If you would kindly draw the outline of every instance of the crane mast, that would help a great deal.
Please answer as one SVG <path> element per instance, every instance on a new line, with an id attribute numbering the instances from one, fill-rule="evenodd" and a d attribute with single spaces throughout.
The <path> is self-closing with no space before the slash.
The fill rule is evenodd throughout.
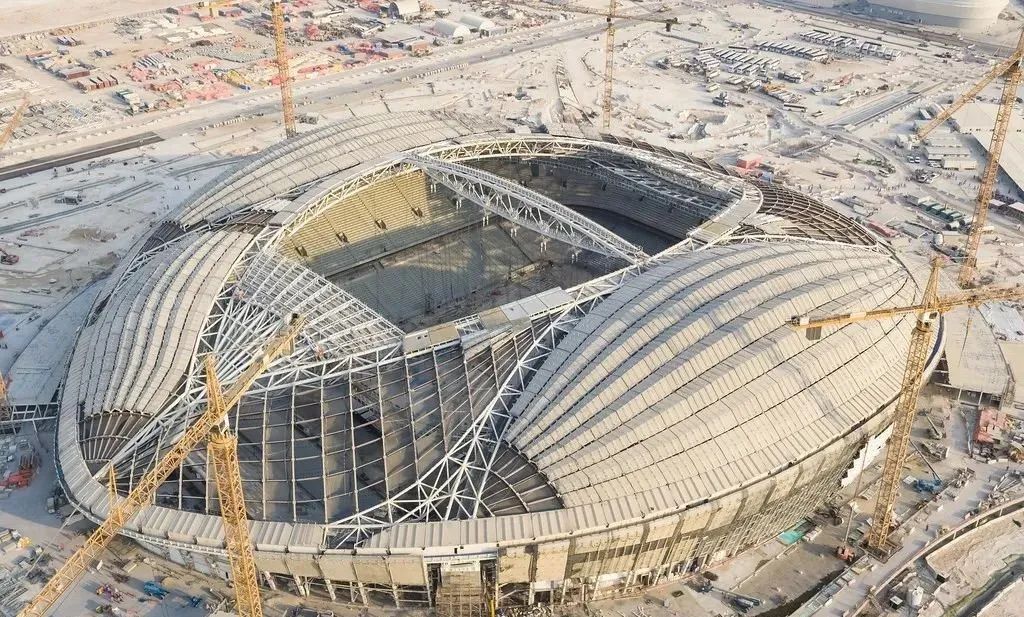
<path id="1" fill-rule="evenodd" d="M 679 24 L 678 17 L 660 18 L 649 15 L 625 15 L 616 13 L 617 5 L 617 0 L 609 0 L 609 6 L 606 11 L 573 5 L 561 6 L 540 5 L 531 2 L 513 1 L 508 1 L 504 3 L 513 6 L 522 6 L 540 10 L 566 12 L 589 15 L 596 15 L 605 17 L 606 22 L 605 39 L 605 65 L 602 84 L 602 128 L 606 129 L 610 127 L 613 104 L 613 91 L 615 20 L 657 23 L 664 24 L 666 32 L 670 32 L 672 26 Z"/>
<path id="2" fill-rule="evenodd" d="M 224 421 L 224 412 L 238 403 L 243 395 L 275 359 L 289 350 L 303 323 L 303 319 L 296 314 L 282 331 L 270 340 L 231 386 L 215 404 L 208 403 L 202 414 L 194 420 L 177 441 L 134 486 L 127 496 L 116 503 L 111 509 L 105 521 L 89 536 L 84 545 L 69 558 L 45 585 L 38 595 L 25 605 L 18 617 L 43 617 L 83 574 L 128 521 L 151 503 L 160 485 L 179 467 L 198 444 L 209 436 L 212 429 Z"/>
<path id="3" fill-rule="evenodd" d="M 271 8 L 274 35 L 274 39 L 282 106 L 282 112 L 286 138 L 290 138 L 297 135 L 296 123 L 286 43 L 283 8 L 280 0 L 273 0 Z"/>
<path id="4" fill-rule="evenodd" d="M 609 0 L 609 7 L 606 19 L 605 56 L 605 70 L 603 80 L 602 107 L 602 128 L 606 129 L 610 128 L 613 100 L 614 47 L 615 27 L 612 17 L 615 13 L 616 7 L 616 0 Z"/>
<path id="5" fill-rule="evenodd" d="M 926 125 L 918 131 L 918 137 L 923 139 L 937 127 L 945 122 L 989 85 L 995 79 L 1002 75 L 1006 78 L 998 107 L 985 168 L 983 172 L 975 205 L 975 210 L 964 251 L 964 256 L 956 282 L 963 288 L 972 286 L 977 272 L 977 258 L 982 236 L 987 219 L 989 205 L 995 190 L 1002 150 L 1007 135 L 1018 88 L 1021 82 L 1021 63 L 1024 59 L 1024 29 L 1019 36 L 1016 48 L 1009 58 L 993 67 L 976 83 Z"/>
<path id="6" fill-rule="evenodd" d="M 996 116 L 995 124 L 988 151 L 988 156 L 978 193 L 974 216 L 968 236 L 965 254 L 958 277 L 958 283 L 962 288 L 973 285 L 977 269 L 977 260 L 981 239 L 987 219 L 989 203 L 993 196 L 997 180 L 1001 154 L 1008 131 L 1017 91 L 1021 81 L 1021 57 L 1024 52 L 1024 30 L 1022 30 L 1014 56 L 1017 58 L 1008 69 Z"/>
<path id="7" fill-rule="evenodd" d="M 258 579 L 246 510 L 237 450 L 238 438 L 226 426 L 212 428 L 207 444 L 207 453 L 212 465 L 225 531 L 227 553 L 229 558 L 236 597 L 236 611 L 239 617 L 262 617 L 263 613 L 259 590 Z M 211 355 L 206 358 L 205 364 L 208 405 L 219 410 L 219 417 L 226 419 L 227 410 L 215 368 L 215 358 Z"/>
<path id="8" fill-rule="evenodd" d="M 19 124 L 29 104 L 29 99 L 26 94 L 12 116 L 0 134 L 0 150 L 2 150 L 12 137 L 14 131 Z"/>
<path id="9" fill-rule="evenodd" d="M 0 371 L 0 423 L 13 419 L 13 407 L 10 402 L 8 393 L 6 377 Z"/>
<path id="10" fill-rule="evenodd" d="M 921 303 L 909 306 L 888 308 L 816 318 L 797 316 L 790 321 L 792 326 L 806 330 L 808 338 L 815 340 L 819 338 L 824 327 L 891 318 L 916 314 L 916 323 L 912 332 L 900 391 L 893 417 L 893 425 L 873 515 L 872 525 L 867 538 L 868 547 L 881 553 L 885 551 L 893 520 L 893 509 L 900 487 L 903 467 L 906 461 L 912 425 L 934 335 L 934 327 L 941 314 L 961 306 L 973 307 L 991 301 L 1024 299 L 1024 287 L 989 287 L 943 296 L 938 295 L 940 260 L 934 259 Z"/>

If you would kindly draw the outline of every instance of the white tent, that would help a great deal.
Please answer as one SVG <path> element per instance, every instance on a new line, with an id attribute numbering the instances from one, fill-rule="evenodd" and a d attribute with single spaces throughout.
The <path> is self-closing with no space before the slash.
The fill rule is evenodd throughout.
<path id="1" fill-rule="evenodd" d="M 471 33 L 469 28 L 464 24 L 445 19 L 439 19 L 435 21 L 433 29 L 440 36 L 451 39 L 463 39 L 469 37 Z"/>
<path id="2" fill-rule="evenodd" d="M 472 31 L 485 31 L 495 29 L 495 22 L 485 17 L 471 13 L 467 13 L 459 17 L 458 21 L 467 26 Z"/>
<path id="3" fill-rule="evenodd" d="M 394 19 L 399 19 L 408 20 L 421 14 L 421 9 L 419 0 L 392 0 L 388 6 L 388 16 Z"/>

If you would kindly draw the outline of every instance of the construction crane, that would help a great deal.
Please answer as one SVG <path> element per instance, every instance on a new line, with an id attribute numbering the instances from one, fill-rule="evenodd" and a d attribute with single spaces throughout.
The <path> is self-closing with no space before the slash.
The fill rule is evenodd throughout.
<path id="1" fill-rule="evenodd" d="M 874 511 L 872 525 L 867 538 L 868 547 L 883 554 L 885 550 L 893 519 L 893 509 L 901 481 L 902 469 L 906 460 L 910 434 L 934 333 L 934 326 L 940 315 L 957 307 L 975 307 L 990 301 L 1024 299 L 1024 287 L 991 287 L 941 296 L 938 293 L 940 262 L 937 257 L 933 262 L 922 300 L 918 304 L 824 317 L 794 316 L 791 321 L 792 326 L 806 330 L 808 340 L 819 340 L 824 327 L 837 326 L 866 321 L 889 319 L 911 314 L 916 315 L 916 324 L 912 333 L 900 393 L 894 414 L 892 429 Z"/>
<path id="2" fill-rule="evenodd" d="M 250 536 L 237 451 L 237 436 L 232 433 L 226 424 L 228 408 L 215 370 L 215 358 L 210 354 L 206 359 L 205 367 L 208 403 L 212 415 L 222 418 L 225 425 L 213 427 L 207 442 L 207 453 L 212 465 L 220 504 L 221 516 L 225 527 L 226 547 L 232 572 L 236 601 L 236 612 L 239 617 L 263 617 L 253 549 Z"/>
<path id="3" fill-rule="evenodd" d="M 994 194 L 1002 150 L 1007 135 L 1017 91 L 1021 81 L 1022 68 L 1021 64 L 1024 59 L 1024 30 L 1022 30 L 1016 48 L 1009 58 L 994 67 L 966 92 L 918 131 L 918 136 L 922 139 L 938 126 L 950 118 L 1000 75 L 1006 77 L 996 115 L 995 123 L 988 151 L 988 158 L 983 172 L 975 205 L 975 210 L 957 280 L 961 288 L 972 287 L 976 275 L 978 251 L 987 218 L 989 204 Z"/>
<path id="4" fill-rule="evenodd" d="M 672 26 L 679 23 L 678 18 L 674 17 L 666 18 L 649 15 L 625 15 L 616 13 L 617 0 L 609 0 L 609 7 L 606 11 L 573 5 L 565 6 L 545 6 L 527 2 L 507 2 L 507 4 L 523 6 L 543 10 L 603 16 L 606 20 L 605 39 L 605 66 L 603 78 L 602 113 L 602 128 L 608 129 L 610 125 L 613 106 L 613 84 L 615 25 L 616 20 L 626 21 L 659 23 L 664 24 L 666 32 L 670 32 Z"/>
<path id="5" fill-rule="evenodd" d="M 276 62 L 278 70 L 279 86 L 281 91 L 282 109 L 286 138 L 297 136 L 296 122 L 291 84 L 291 77 L 289 69 L 287 51 L 283 9 L 281 0 L 273 0 L 271 7 L 276 57 Z"/>
<path id="6" fill-rule="evenodd" d="M 4 375 L 0 371 L 0 422 L 7 421 L 13 417 L 13 407 L 9 400 L 7 385 L 7 381 Z"/>
<path id="7" fill-rule="evenodd" d="M 0 136 L 0 152 L 12 137 L 15 129 L 19 124 L 29 104 L 29 99 L 26 94 L 16 109 L 12 117 L 8 122 Z"/>
<path id="8" fill-rule="evenodd" d="M 18 264 L 20 260 L 19 256 L 4 249 L 0 247 L 0 264 L 5 265 L 13 265 Z"/>
<path id="9" fill-rule="evenodd" d="M 303 323 L 301 316 L 293 315 L 289 323 L 271 339 L 224 394 L 209 401 L 203 413 L 190 424 L 178 440 L 134 486 L 127 496 L 116 503 L 105 520 L 89 537 L 81 548 L 73 554 L 45 585 L 39 594 L 22 609 L 18 617 L 43 617 L 82 575 L 127 522 L 151 503 L 159 487 L 184 461 L 197 445 L 205 439 L 224 422 L 226 411 L 238 403 L 243 395 L 276 358 L 288 352 Z M 240 497 L 229 490 L 221 493 L 222 511 L 225 507 L 224 494 L 232 494 L 227 501 Z M 229 547 L 240 539 L 240 535 L 228 536 Z M 218 449 L 218 435 L 214 433 L 214 450 Z M 238 555 L 229 555 L 233 568 Z M 218 474 L 218 486 L 223 474 Z M 247 615 L 260 615 L 258 611 Z M 219 384 L 213 382 L 219 392 Z M 252 601 L 249 596 L 243 601 Z"/>

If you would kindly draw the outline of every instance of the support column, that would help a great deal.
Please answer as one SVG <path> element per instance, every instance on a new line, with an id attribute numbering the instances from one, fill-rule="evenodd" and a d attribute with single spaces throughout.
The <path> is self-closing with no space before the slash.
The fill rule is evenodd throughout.
<path id="1" fill-rule="evenodd" d="M 369 606 L 367 595 L 364 584 L 361 582 L 357 582 L 359 592 L 361 600 L 364 606 Z"/>
<path id="2" fill-rule="evenodd" d="M 268 588 L 274 591 L 277 591 L 277 585 L 275 580 L 272 574 L 267 571 L 263 571 L 262 574 L 265 582 Z"/>
<path id="3" fill-rule="evenodd" d="M 535 596 L 536 592 L 535 588 L 535 584 L 532 580 L 529 584 L 528 599 L 528 605 L 532 607 L 535 603 Z"/>
<path id="4" fill-rule="evenodd" d="M 401 608 L 400 599 L 398 589 L 396 585 L 392 584 L 391 587 L 395 604 L 395 608 Z"/>
<path id="5" fill-rule="evenodd" d="M 301 577 L 297 575 L 293 575 L 293 579 L 297 588 L 297 593 L 302 597 L 308 597 L 308 588 L 304 581 Z"/>
<path id="6" fill-rule="evenodd" d="M 335 588 L 333 582 L 328 579 L 324 579 L 325 587 L 330 598 L 333 603 L 337 601 Z"/>

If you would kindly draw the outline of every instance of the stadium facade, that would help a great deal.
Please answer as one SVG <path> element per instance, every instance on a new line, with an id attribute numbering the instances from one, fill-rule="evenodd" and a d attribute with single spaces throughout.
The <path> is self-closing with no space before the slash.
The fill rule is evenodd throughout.
<path id="1" fill-rule="evenodd" d="M 971 30 L 981 30 L 994 24 L 1007 5 L 1007 0 L 866 0 L 865 4 L 870 15 L 908 23 L 916 23 Z"/>
<path id="2" fill-rule="evenodd" d="M 259 570 L 267 587 L 334 601 L 404 607 L 434 605 L 473 614 L 491 597 L 501 605 L 579 601 L 627 593 L 713 565 L 788 528 L 833 494 L 858 452 L 887 426 L 903 368 L 912 318 L 848 325 L 812 342 L 787 324 L 793 314 L 842 312 L 912 302 L 918 287 L 903 264 L 859 225 L 812 198 L 676 151 L 560 126 L 527 135 L 476 117 L 412 111 L 350 120 L 280 143 L 219 176 L 138 243 L 107 283 L 79 336 L 63 390 L 57 434 L 59 476 L 69 497 L 88 517 L 100 521 L 108 512 L 107 466 L 112 464 L 123 495 L 204 406 L 203 357 L 214 353 L 222 382 L 230 383 L 290 314 L 307 318 L 293 354 L 274 363 L 232 412 Z M 200 572 L 228 577 L 216 491 L 201 448 L 161 488 L 154 504 L 126 525 L 125 536 Z"/>

